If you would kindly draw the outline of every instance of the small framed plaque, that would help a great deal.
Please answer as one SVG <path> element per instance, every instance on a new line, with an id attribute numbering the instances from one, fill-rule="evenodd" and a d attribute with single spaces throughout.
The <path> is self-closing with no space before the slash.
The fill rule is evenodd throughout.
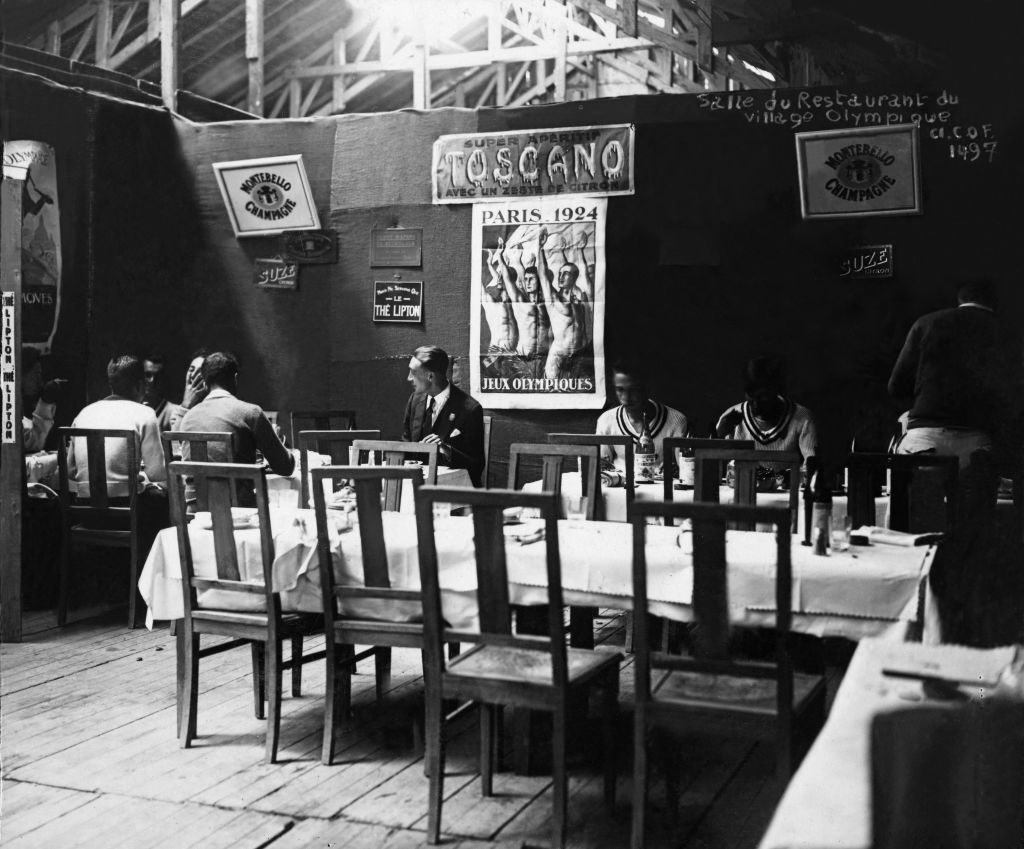
<path id="1" fill-rule="evenodd" d="M 423 281 L 403 281 L 374 281 L 373 322 L 389 322 L 418 323 L 422 321 L 423 296 Z"/>
<path id="2" fill-rule="evenodd" d="M 370 244 L 370 267 L 420 267 L 422 263 L 422 253 L 423 231 L 419 228 L 391 228 L 372 230 Z"/>
<path id="3" fill-rule="evenodd" d="M 285 232 L 303 230 L 320 230 L 320 223 L 304 167 L 301 154 L 268 158 L 214 163 L 212 165 L 236 237 L 278 235 Z"/>
<path id="4" fill-rule="evenodd" d="M 286 234 L 282 237 L 284 258 L 299 264 L 332 264 L 338 261 L 337 237 L 335 232 L 331 230 L 317 230 L 291 233 Z"/>

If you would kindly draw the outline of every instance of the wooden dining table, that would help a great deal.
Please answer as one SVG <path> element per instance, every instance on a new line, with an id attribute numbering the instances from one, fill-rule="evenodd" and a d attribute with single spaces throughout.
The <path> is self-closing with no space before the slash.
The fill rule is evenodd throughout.
<path id="1" fill-rule="evenodd" d="M 903 639 L 910 632 L 937 627 L 937 614 L 926 583 L 935 547 L 860 546 L 825 557 L 814 555 L 810 548 L 793 544 L 793 629 L 801 633 L 857 639 L 878 634 Z M 565 604 L 631 610 L 632 526 L 614 522 L 558 522 Z M 315 522 L 312 511 L 274 507 L 270 516 L 275 547 L 274 587 L 281 592 L 283 609 L 317 612 L 321 609 Z M 769 534 L 746 531 L 727 532 L 731 620 L 737 625 L 770 626 L 774 620 L 774 538 Z M 688 531 L 673 527 L 649 526 L 648 543 L 650 613 L 678 621 L 691 621 L 692 567 Z M 476 626 L 476 581 L 471 518 L 452 516 L 435 520 L 445 618 L 456 628 Z M 167 528 L 158 534 L 139 579 L 139 589 L 148 606 L 147 623 L 182 617 L 183 607 L 176 530 Z M 545 545 L 536 544 L 538 519 L 506 526 L 511 602 L 521 605 L 543 604 L 547 601 Z M 382 515 L 393 587 L 419 588 L 418 547 L 415 516 L 402 513 Z M 345 513 L 332 511 L 331 540 L 336 581 L 355 586 L 362 582 L 362 559 L 358 525 L 348 527 Z M 242 580 L 262 580 L 258 529 L 242 528 L 235 531 Z M 212 532 L 192 522 L 189 531 L 197 576 L 215 576 Z M 390 604 L 385 609 L 351 611 L 396 620 L 419 613 Z"/>
<path id="2" fill-rule="evenodd" d="M 929 702 L 921 681 L 883 675 L 883 669 L 895 667 L 933 668 L 951 659 L 977 670 L 1006 667 L 1014 659 L 1015 647 L 985 650 L 945 645 L 934 646 L 874 639 L 860 641 L 840 686 L 825 725 L 790 782 L 759 847 L 769 849 L 872 849 L 871 767 L 871 722 L 881 712 Z M 991 688 L 972 684 L 969 695 L 980 700 L 989 697 Z"/>

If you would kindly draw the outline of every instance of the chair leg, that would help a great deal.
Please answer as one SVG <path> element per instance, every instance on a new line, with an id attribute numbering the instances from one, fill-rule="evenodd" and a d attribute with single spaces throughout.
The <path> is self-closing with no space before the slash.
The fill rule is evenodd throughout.
<path id="1" fill-rule="evenodd" d="M 264 719 L 266 715 L 264 708 L 266 700 L 265 661 L 265 644 L 259 641 L 252 641 L 251 646 L 253 677 L 254 707 L 254 714 L 256 719 Z"/>
<path id="2" fill-rule="evenodd" d="M 391 673 L 392 651 L 390 647 L 377 647 L 374 653 L 376 677 L 376 697 L 378 702 L 382 700 L 386 692 L 390 689 L 391 679 Z"/>
<path id="3" fill-rule="evenodd" d="M 291 637 L 291 659 L 292 663 L 291 672 L 291 691 L 292 697 L 301 697 L 302 670 L 303 636 L 299 634 Z"/>
<path id="4" fill-rule="evenodd" d="M 553 790 L 552 825 L 552 849 L 564 849 L 567 835 L 567 767 L 566 762 L 567 706 L 563 703 L 554 712 L 552 722 L 552 768 Z"/>
<path id="5" fill-rule="evenodd" d="M 441 693 L 438 687 L 429 681 L 425 681 L 425 747 L 428 764 L 427 772 L 429 779 L 427 842 L 431 845 L 438 844 L 440 837 L 440 827 L 442 810 L 445 754 L 445 728 Z"/>
<path id="6" fill-rule="evenodd" d="M 61 552 L 59 563 L 59 579 L 57 620 L 58 626 L 62 627 L 66 624 L 67 616 L 70 576 L 70 560 L 71 554 L 70 547 L 71 543 L 69 534 L 65 532 L 62 539 Z"/>
<path id="7" fill-rule="evenodd" d="M 648 772 L 648 764 L 646 724 L 646 712 L 641 705 L 637 704 L 634 716 L 634 757 L 631 844 L 631 849 L 644 849 L 644 842 Z"/>
<path id="8" fill-rule="evenodd" d="M 337 666 L 336 652 L 337 648 L 332 638 L 332 634 L 328 633 L 326 637 L 326 672 L 324 722 L 321 759 L 322 763 L 326 765 L 332 765 L 334 750 L 334 733 L 338 704 L 338 680 L 340 676 Z"/>
<path id="9" fill-rule="evenodd" d="M 197 722 L 198 682 L 200 638 L 198 634 L 186 633 L 186 628 L 182 627 L 177 636 L 179 657 L 178 662 L 177 700 L 178 712 L 178 727 L 179 747 L 189 748 L 196 735 Z"/>
<path id="10" fill-rule="evenodd" d="M 265 651 L 266 659 L 265 663 L 267 694 L 267 731 L 264 763 L 274 763 L 277 758 L 280 728 L 280 720 L 282 697 L 282 644 L 280 640 L 271 640 L 267 642 Z"/>
<path id="11" fill-rule="evenodd" d="M 480 754 L 481 792 L 484 797 L 489 797 L 493 795 L 493 756 L 495 707 L 489 704 L 480 703 L 478 707 L 480 731 Z"/>
<path id="12" fill-rule="evenodd" d="M 619 670 L 617 666 L 609 674 L 604 686 L 603 746 L 604 768 L 604 799 L 606 811 L 610 812 L 614 809 L 616 789 L 616 722 L 618 710 Z"/>
<path id="13" fill-rule="evenodd" d="M 139 568 L 138 557 L 137 542 L 133 534 L 130 550 L 130 571 L 129 592 L 128 615 L 128 629 L 135 629 L 137 625 L 136 616 L 137 608 Z"/>

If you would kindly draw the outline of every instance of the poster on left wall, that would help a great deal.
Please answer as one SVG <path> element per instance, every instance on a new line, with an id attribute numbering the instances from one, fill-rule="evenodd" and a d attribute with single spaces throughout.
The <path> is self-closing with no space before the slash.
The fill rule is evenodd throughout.
<path id="1" fill-rule="evenodd" d="M 3 167 L 23 170 L 22 191 L 22 240 L 21 247 L 22 293 L 21 344 L 34 347 L 44 354 L 50 352 L 59 317 L 61 297 L 61 235 L 55 150 L 51 145 L 39 141 L 20 140 L 3 142 Z"/>
<path id="2" fill-rule="evenodd" d="M 471 393 L 487 409 L 599 409 L 605 405 L 604 329 L 605 291 L 605 228 L 607 201 L 604 197 L 546 198 L 474 205 L 472 239 L 471 334 Z"/>

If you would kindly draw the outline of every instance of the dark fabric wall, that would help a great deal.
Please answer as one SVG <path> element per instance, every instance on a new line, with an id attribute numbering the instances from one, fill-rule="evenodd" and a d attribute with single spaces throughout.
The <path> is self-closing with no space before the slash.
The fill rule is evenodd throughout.
<path id="1" fill-rule="evenodd" d="M 1005 320 L 1020 326 L 1024 304 L 1016 282 L 1021 215 L 1015 198 L 1024 183 L 1014 152 L 1019 150 L 1020 116 L 994 92 L 959 90 L 944 127 L 990 124 L 998 145 L 994 163 L 951 158 L 948 142 L 927 137 L 941 88 L 926 92 L 921 146 L 924 215 L 806 222 L 800 219 L 792 122 L 781 126 L 752 120 L 773 92 L 754 93 L 755 107 L 740 111 L 712 111 L 696 95 L 624 98 L 507 110 L 404 112 L 318 120 L 178 127 L 195 176 L 204 242 L 183 285 L 183 331 L 192 343 L 208 342 L 214 334 L 256 359 L 259 382 L 245 384 L 246 395 L 268 406 L 353 406 L 361 423 L 397 437 L 408 388 L 404 382 L 408 355 L 417 345 L 436 342 L 458 358 L 455 379 L 468 384 L 470 207 L 430 205 L 431 142 L 442 133 L 631 122 L 636 124 L 636 196 L 610 198 L 608 219 L 606 352 L 609 363 L 622 354 L 639 354 L 649 362 L 654 395 L 687 413 L 700 431 L 706 431 L 723 408 L 740 399 L 742 366 L 750 355 L 771 350 L 788 359 L 791 395 L 816 411 L 828 451 L 840 452 L 855 433 L 883 446 L 900 406 L 886 397 L 884 384 L 908 326 L 922 312 L 953 303 L 952 286 L 966 275 L 991 274 L 1001 286 Z M 235 240 L 210 175 L 213 160 L 302 152 L 323 222 L 339 232 L 339 264 L 303 267 L 298 292 L 259 292 L 250 283 L 252 258 L 273 253 L 273 239 Z M 425 317 L 422 326 L 375 325 L 371 320 L 371 282 L 397 274 L 425 281 Z M 596 412 L 495 411 L 494 454 L 500 460 L 509 441 L 539 439 L 551 429 L 591 430 Z M 368 255 L 371 229 L 397 225 L 424 229 L 424 266 L 420 269 L 370 269 Z M 897 272 L 891 280 L 843 280 L 838 277 L 836 252 L 864 244 L 893 244 Z M 799 130 L 834 128 L 820 109 Z M 505 467 L 496 462 L 491 481 L 501 481 Z M 860 95 L 904 90 L 859 88 Z"/>

